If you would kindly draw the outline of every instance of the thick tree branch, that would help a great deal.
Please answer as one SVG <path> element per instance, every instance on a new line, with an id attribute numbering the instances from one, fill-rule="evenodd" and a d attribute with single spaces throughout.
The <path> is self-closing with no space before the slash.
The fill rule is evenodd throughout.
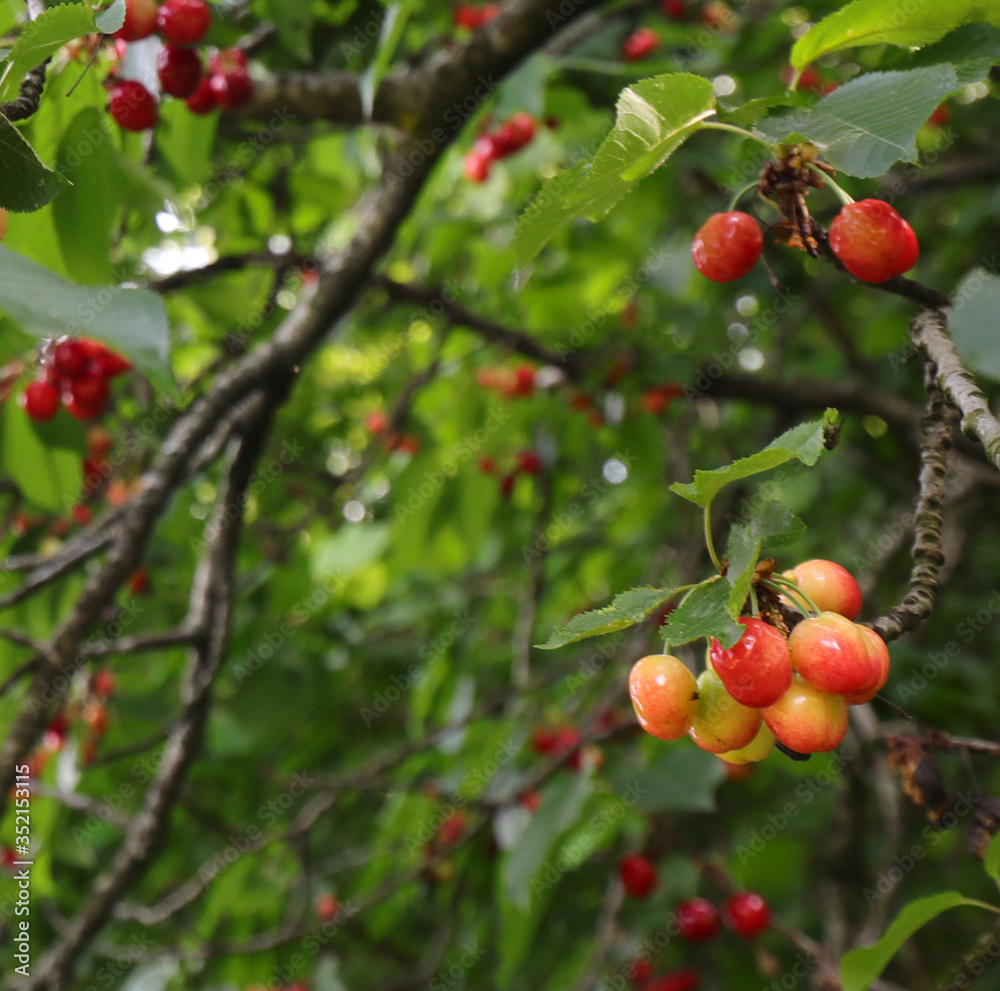
<path id="1" fill-rule="evenodd" d="M 986 398 L 972 374 L 963 366 L 955 351 L 953 343 L 947 332 L 947 321 L 944 313 L 934 308 L 920 314 L 911 322 L 910 332 L 914 344 L 927 361 L 932 363 L 937 384 L 961 413 L 961 430 L 981 443 L 991 464 L 1000 471 L 1000 423 L 991 411 Z"/>
<path id="2" fill-rule="evenodd" d="M 913 564 L 908 590 L 903 600 L 890 613 L 875 620 L 870 626 L 885 640 L 891 640 L 916 627 L 929 615 L 933 607 L 939 572 L 944 560 L 942 548 L 942 508 L 947 491 L 948 455 L 957 414 L 934 380 L 933 367 L 928 364 L 926 369 L 928 401 L 924 424 L 924 439 L 921 449 L 921 462 L 914 518 Z"/>
<path id="3" fill-rule="evenodd" d="M 83 908 L 65 929 L 56 945 L 40 960 L 27 986 L 28 991 L 64 991 L 71 983 L 76 961 L 112 914 L 115 906 L 146 868 L 165 839 L 172 810 L 188 770 L 199 750 L 210 708 L 213 682 L 226 656 L 231 625 L 234 590 L 234 562 L 239 540 L 242 496 L 250 479 L 273 409 L 273 402 L 263 402 L 255 417 L 245 423 L 245 433 L 233 443 L 233 453 L 216 505 L 206 530 L 209 538 L 190 593 L 190 614 L 195 625 L 204 624 L 212 631 L 205 643 L 192 650 L 182 690 L 186 709 L 171 731 L 156 775 L 119 851 L 109 867 L 96 880 Z"/>
<path id="4" fill-rule="evenodd" d="M 27 73 L 21 83 L 18 97 L 13 101 L 0 105 L 0 113 L 10 121 L 19 121 L 27 119 L 37 112 L 44 87 L 47 67 L 50 60 L 47 59 Z M 46 10 L 44 0 L 27 0 L 28 20 L 34 20 Z"/>

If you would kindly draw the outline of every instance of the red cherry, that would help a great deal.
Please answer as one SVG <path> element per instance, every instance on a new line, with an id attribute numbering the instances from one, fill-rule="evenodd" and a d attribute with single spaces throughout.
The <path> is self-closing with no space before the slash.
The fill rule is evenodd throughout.
<path id="1" fill-rule="evenodd" d="M 626 977 L 639 987 L 643 987 L 652 975 L 652 963 L 650 959 L 646 957 L 641 957 L 636 959 L 626 966 L 624 973 Z"/>
<path id="2" fill-rule="evenodd" d="M 233 47 L 228 47 L 220 50 L 211 56 L 210 63 L 210 75 L 223 75 L 240 70 L 248 70 L 248 61 L 246 53 L 241 49 Z"/>
<path id="3" fill-rule="evenodd" d="M 763 235 L 757 221 L 748 214 L 738 211 L 713 214 L 698 231 L 693 241 L 691 250 L 695 265 L 700 272 L 712 281 L 727 283 L 747 275 L 756 264 L 763 251 Z"/>
<path id="4" fill-rule="evenodd" d="M 559 743 L 560 735 L 558 730 L 542 727 L 533 731 L 531 741 L 534 751 L 540 755 L 546 755 L 551 753 L 555 750 Z"/>
<path id="5" fill-rule="evenodd" d="M 76 378 L 84 372 L 87 366 L 88 358 L 86 348 L 76 339 L 66 339 L 56 344 L 51 355 L 51 366 L 59 375 L 69 379 Z"/>
<path id="6" fill-rule="evenodd" d="M 461 27 L 470 30 L 476 30 L 492 20 L 499 12 L 499 5 L 494 3 L 485 4 L 481 8 L 468 3 L 458 3 L 455 8 L 453 14 L 453 22 L 456 27 Z"/>
<path id="7" fill-rule="evenodd" d="M 714 904 L 704 898 L 694 898 L 678 904 L 676 911 L 676 921 L 682 938 L 689 942 L 698 942 L 710 939 L 717 935 L 721 926 L 721 921 L 719 913 Z"/>
<path id="8" fill-rule="evenodd" d="M 217 100 L 211 84 L 212 80 L 210 76 L 202 76 L 197 88 L 193 94 L 186 101 L 189 110 L 196 115 L 206 115 L 217 108 Z"/>
<path id="9" fill-rule="evenodd" d="M 236 110 L 248 103 L 253 97 L 254 88 L 252 80 L 245 69 L 240 69 L 221 75 L 212 75 L 210 84 L 213 94 L 219 103 L 227 110 Z"/>
<path id="10" fill-rule="evenodd" d="M 656 887 L 658 880 L 656 868 L 646 857 L 639 855 L 629 855 L 621 860 L 619 866 L 619 872 L 624 888 L 629 895 L 637 899 L 646 899 Z"/>
<path id="11" fill-rule="evenodd" d="M 649 28 L 640 28 L 626 38 L 622 45 L 621 54 L 623 59 L 627 61 L 639 61 L 645 59 L 658 48 L 660 40 L 656 32 Z"/>
<path id="12" fill-rule="evenodd" d="M 102 735 L 107 731 L 109 723 L 109 719 L 106 707 L 101 702 L 91 702 L 84 706 L 82 717 L 83 721 L 91 730 L 96 735 Z"/>
<path id="13" fill-rule="evenodd" d="M 640 404 L 644 412 L 656 415 L 666 410 L 675 398 L 683 395 L 683 388 L 674 382 L 665 385 L 655 387 L 645 391 L 641 397 Z"/>
<path id="14" fill-rule="evenodd" d="M 862 609 L 862 593 L 856 580 L 845 568 L 834 562 L 821 559 L 811 559 L 784 573 L 784 577 L 792 579 L 805 595 L 820 611 L 832 611 L 852 620 L 856 619 Z M 794 593 L 785 598 L 802 611 L 803 604 Z"/>
<path id="15" fill-rule="evenodd" d="M 132 370 L 132 364 L 124 356 L 107 349 L 104 354 L 93 360 L 92 365 L 94 372 L 106 378 L 113 378 Z"/>
<path id="16" fill-rule="evenodd" d="M 541 794 L 536 790 L 530 790 L 521 794 L 518 800 L 520 805 L 532 813 L 536 812 L 540 806 L 541 802 Z"/>
<path id="17" fill-rule="evenodd" d="M 473 183 L 484 183 L 488 178 L 493 157 L 481 153 L 474 149 L 465 155 L 463 165 L 466 177 Z"/>
<path id="18" fill-rule="evenodd" d="M 317 917 L 323 921 L 329 921 L 335 918 L 339 910 L 339 904 L 336 898 L 332 895 L 328 893 L 317 895 L 314 905 L 314 910 Z"/>
<path id="19" fill-rule="evenodd" d="M 515 151 L 524 147 L 534 139 L 536 131 L 536 123 L 531 114 L 520 112 L 513 116 L 507 124 L 510 129 Z"/>
<path id="20" fill-rule="evenodd" d="M 743 892 L 730 897 L 726 907 L 727 921 L 736 933 L 745 938 L 755 937 L 767 929 L 771 922 L 771 914 L 769 906 L 759 894 L 752 892 Z"/>
<path id="21" fill-rule="evenodd" d="M 116 686 L 114 675 L 107 668 L 101 668 L 94 672 L 91 681 L 91 691 L 94 696 L 98 698 L 106 698 L 113 694 Z"/>
<path id="22" fill-rule="evenodd" d="M 672 972 L 645 985 L 641 991 L 696 991 L 700 985 L 700 978 L 696 971 L 688 966 L 677 971 Z"/>
<path id="23" fill-rule="evenodd" d="M 140 131 L 151 129 L 156 125 L 158 118 L 158 107 L 155 98 L 141 82 L 134 80 L 122 80 L 112 85 L 108 108 L 115 121 L 125 130 Z"/>
<path id="24" fill-rule="evenodd" d="M 198 53 L 192 49 L 169 46 L 163 47 L 157 54 L 156 62 L 158 78 L 164 91 L 172 96 L 183 98 L 191 97 L 197 90 L 202 77 L 202 64 Z"/>
<path id="25" fill-rule="evenodd" d="M 502 498 L 509 498 L 513 492 L 515 485 L 516 478 L 514 473 L 509 473 L 502 478 L 500 484 L 500 493 Z"/>
<path id="26" fill-rule="evenodd" d="M 202 0 L 166 0 L 157 12 L 157 28 L 162 37 L 170 44 L 179 46 L 195 44 L 203 38 L 209 29 L 212 17 L 210 7 Z"/>
<path id="27" fill-rule="evenodd" d="M 22 408 L 33 421 L 42 422 L 50 420 L 58 412 L 60 395 L 58 388 L 46 381 L 37 381 L 29 384 L 21 395 L 19 401 Z"/>
<path id="28" fill-rule="evenodd" d="M 489 456 L 480 457 L 478 464 L 478 471 L 490 475 L 496 472 L 496 464 L 495 459 Z"/>
<path id="29" fill-rule="evenodd" d="M 79 504 L 73 507 L 72 514 L 73 521 L 83 526 L 87 525 L 93 519 L 93 512 L 90 507 L 84 504 Z"/>
<path id="30" fill-rule="evenodd" d="M 836 695 L 863 695 L 874 688 L 881 676 L 881 665 L 861 627 L 836 612 L 823 612 L 817 616 L 803 620 L 794 627 L 788 641 L 793 666 L 804 679 L 824 693 Z"/>
<path id="31" fill-rule="evenodd" d="M 793 672 L 788 642 L 778 629 L 754 617 L 741 617 L 738 622 L 747 629 L 740 639 L 732 648 L 723 649 L 717 640 L 713 639 L 710 645 L 710 657 L 712 665 L 730 695 L 742 705 L 752 708 L 764 708 L 777 702 L 791 686 Z"/>
<path id="32" fill-rule="evenodd" d="M 103 406 L 109 394 L 109 389 L 107 381 L 103 376 L 94 372 L 88 371 L 71 381 L 69 391 L 72 398 L 78 405 L 88 407 Z"/>
<path id="33" fill-rule="evenodd" d="M 518 470 L 529 474 L 536 475 L 541 472 L 543 465 L 542 459 L 535 451 L 523 451 L 518 458 Z"/>
<path id="34" fill-rule="evenodd" d="M 659 739 L 676 740 L 687 734 L 698 707 L 697 683 L 693 674 L 680 659 L 671 655 L 649 655 L 636 661 L 629 674 L 629 692 L 637 719 L 644 730 Z"/>
<path id="35" fill-rule="evenodd" d="M 671 19 L 679 21 L 686 19 L 687 12 L 685 0 L 661 0 L 661 9 L 664 15 Z"/>
<path id="36" fill-rule="evenodd" d="M 437 843 L 442 847 L 449 847 L 455 844 L 464 836 L 467 826 L 465 815 L 459 810 L 450 814 L 439 827 L 436 836 Z"/>
<path id="37" fill-rule="evenodd" d="M 128 580 L 127 587 L 129 594 L 134 595 L 142 594 L 147 588 L 149 584 L 149 577 L 148 570 L 144 567 L 140 567 L 134 571 Z"/>
<path id="38" fill-rule="evenodd" d="M 831 249 L 849 272 L 861 281 L 879 283 L 900 275 L 912 268 L 919 256 L 919 247 L 915 234 L 905 220 L 885 201 L 867 198 L 844 206 L 830 226 L 829 239 Z"/>
<path id="39" fill-rule="evenodd" d="M 126 0 L 126 13 L 122 27 L 114 33 L 114 37 L 129 42 L 137 41 L 152 35 L 156 28 L 157 14 L 158 8 L 155 0 Z"/>
<path id="40" fill-rule="evenodd" d="M 83 421 L 94 419 L 102 414 L 105 408 L 105 404 L 103 401 L 96 404 L 82 404 L 71 396 L 68 400 L 64 400 L 67 412 L 76 419 Z"/>
<path id="41" fill-rule="evenodd" d="M 928 119 L 927 124 L 932 126 L 943 127 L 949 123 L 951 118 L 951 112 L 949 108 L 946 104 L 941 104 L 935 110 Z"/>
<path id="42" fill-rule="evenodd" d="M 381 434 L 387 429 L 389 422 L 387 415 L 384 412 L 375 410 L 366 414 L 364 418 L 364 425 L 367 430 L 374 434 Z"/>
<path id="43" fill-rule="evenodd" d="M 530 366 L 522 365 L 515 368 L 514 375 L 513 394 L 519 396 L 532 396 L 535 386 L 535 370 Z"/>

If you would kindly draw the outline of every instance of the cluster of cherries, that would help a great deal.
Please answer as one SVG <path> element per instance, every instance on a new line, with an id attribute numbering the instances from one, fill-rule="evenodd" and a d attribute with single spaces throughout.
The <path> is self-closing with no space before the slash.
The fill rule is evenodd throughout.
<path id="1" fill-rule="evenodd" d="M 422 443 L 419 437 L 411 434 L 398 434 L 389 430 L 389 417 L 383 411 L 377 410 L 367 413 L 364 419 L 365 428 L 376 437 L 384 448 L 389 451 L 396 451 L 410 455 L 415 455 L 422 449 Z"/>
<path id="2" fill-rule="evenodd" d="M 166 0 L 161 6 L 154 0 L 126 0 L 126 18 L 115 37 L 122 44 L 141 40 L 158 33 L 165 43 L 156 57 L 157 75 L 163 92 L 171 96 L 185 99 L 190 110 L 197 114 L 207 114 L 219 106 L 232 111 L 246 104 L 253 96 L 253 84 L 248 72 L 246 54 L 237 48 L 222 49 L 212 56 L 206 74 L 200 53 L 192 47 L 202 41 L 211 26 L 212 12 L 205 0 Z M 134 131 L 148 130 L 155 126 L 159 116 L 157 99 L 141 81 L 110 76 L 108 112 L 123 129 Z"/>
<path id="3" fill-rule="evenodd" d="M 471 150 L 465 155 L 464 162 L 465 175 L 471 182 L 479 183 L 485 182 L 489 176 L 493 163 L 516 153 L 532 142 L 538 129 L 534 116 L 525 112 L 518 112 L 494 130 L 483 133 L 476 140 Z"/>
<path id="4" fill-rule="evenodd" d="M 675 908 L 673 917 L 679 934 L 686 942 L 694 944 L 714 939 L 721 931 L 723 922 L 738 935 L 747 939 L 754 938 L 768 929 L 771 923 L 771 911 L 763 897 L 755 892 L 745 891 L 731 895 L 721 913 L 714 903 L 705 898 L 697 897 L 680 902 Z M 652 977 L 652 962 L 648 955 L 632 961 L 627 970 L 629 978 L 643 991 L 693 991 L 699 987 L 700 981 L 697 971 L 687 967 L 656 978 Z M 630 854 L 619 862 L 619 875 L 626 893 L 633 898 L 645 901 L 658 885 L 658 874 L 655 865 L 642 854 Z"/>
<path id="5" fill-rule="evenodd" d="M 480 6 L 464 2 L 459 2 L 453 9 L 453 22 L 455 26 L 472 31 L 477 30 L 494 19 L 500 11 L 500 5 L 496 3 L 487 3 Z"/>
<path id="6" fill-rule="evenodd" d="M 97 750 L 109 727 L 110 721 L 106 700 L 116 691 L 116 684 L 113 674 L 104 667 L 94 672 L 89 681 L 85 698 L 70 705 L 50 723 L 39 745 L 28 757 L 29 777 L 36 778 L 45 768 L 52 756 L 63 749 L 73 724 L 79 722 L 85 732 L 81 754 L 82 763 L 89 765 L 96 758 Z"/>
<path id="7" fill-rule="evenodd" d="M 879 283 L 903 274 L 915 265 L 919 257 L 918 241 L 910 225 L 884 200 L 867 199 L 846 204 L 829 227 L 830 248 L 851 275 L 864 282 Z M 691 250 L 696 268 L 709 279 L 726 284 L 747 275 L 761 257 L 764 241 L 759 224 L 750 214 L 739 211 L 712 214 L 694 237 Z"/>
<path id="8" fill-rule="evenodd" d="M 887 682 L 890 660 L 885 642 L 870 628 L 852 622 L 861 610 L 861 592 L 854 578 L 841 566 L 826 560 L 809 560 L 782 576 L 789 606 L 814 614 L 796 624 L 788 637 L 778 627 L 752 615 L 739 618 L 745 632 L 732 648 L 725 649 L 714 638 L 709 645 L 707 669 L 697 679 L 680 659 L 669 655 L 652 655 L 639 659 L 630 671 L 629 688 L 638 723 L 653 736 L 674 741 L 688 734 L 699 747 L 735 765 L 763 761 L 777 742 L 799 755 L 834 750 L 843 740 L 848 726 L 848 706 L 869 702 Z"/>
<path id="9" fill-rule="evenodd" d="M 129 371 L 132 367 L 128 360 L 99 341 L 83 337 L 79 338 L 64 338 L 51 344 L 43 351 L 39 378 L 27 386 L 18 400 L 29 417 L 38 422 L 49 421 L 57 412 L 61 402 L 72 416 L 80 420 L 89 420 L 101 415 L 105 410 L 110 391 L 109 380 Z"/>
<path id="10" fill-rule="evenodd" d="M 631 33 L 622 43 L 621 54 L 624 61 L 641 61 L 652 55 L 660 46 L 660 38 L 656 31 L 648 27 L 642 27 Z M 731 30 L 735 25 L 736 19 L 730 7 L 722 0 L 711 0 L 698 10 L 698 20 L 707 26 L 719 30 Z M 661 0 L 660 7 L 663 14 L 668 18 L 675 21 L 685 21 L 691 19 L 692 9 L 685 0 Z"/>

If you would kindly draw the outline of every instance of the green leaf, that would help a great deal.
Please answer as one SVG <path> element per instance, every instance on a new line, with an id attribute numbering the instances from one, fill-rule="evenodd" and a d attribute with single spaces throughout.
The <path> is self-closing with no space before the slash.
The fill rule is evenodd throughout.
<path id="1" fill-rule="evenodd" d="M 643 811 L 650 814 L 666 812 L 709 813 L 716 811 L 716 790 L 726 776 L 725 763 L 695 747 L 686 746 L 673 748 L 657 748 L 657 756 L 653 763 L 636 778 L 632 775 L 616 782 L 618 793 L 624 793 L 630 786 L 637 797 L 637 805 Z"/>
<path id="2" fill-rule="evenodd" d="M 989 877 L 1000 886 L 1000 833 L 994 835 L 990 843 L 984 858 L 984 869 Z"/>
<path id="3" fill-rule="evenodd" d="M 117 31 L 123 26 L 126 14 L 126 0 L 115 0 L 109 7 L 95 14 L 94 18 L 96 29 L 105 34 L 112 34 Z"/>
<path id="4" fill-rule="evenodd" d="M 606 634 L 630 627 L 638 623 L 670 598 L 673 590 L 637 587 L 617 595 L 610 605 L 578 615 L 563 626 L 557 628 L 546 643 L 538 645 L 539 649 L 553 649 L 594 636 Z"/>
<path id="5" fill-rule="evenodd" d="M 992 66 L 1000 62 L 1000 28 L 982 24 L 970 24 L 957 29 L 938 42 L 915 52 L 907 52 L 892 60 L 886 67 L 893 69 L 910 69 L 946 63 L 951 64 L 956 72 L 959 85 L 963 86 L 978 82 L 987 76 Z"/>
<path id="6" fill-rule="evenodd" d="M 519 263 L 523 265 L 536 255 L 557 231 L 576 218 L 585 216 L 593 220 L 602 218 L 641 180 L 657 169 L 714 112 L 715 102 L 710 79 L 689 74 L 677 73 L 650 78 L 625 89 L 618 98 L 616 123 L 588 166 L 581 165 L 550 180 L 541 190 L 522 216 L 515 237 L 515 247 Z"/>
<path id="7" fill-rule="evenodd" d="M 169 327 L 163 303 L 157 295 L 149 290 L 116 286 L 87 287 L 74 285 L 42 266 L 0 245 L 0 307 L 26 331 L 39 338 L 65 335 L 94 337 L 123 352 L 160 390 L 177 395 L 169 363 Z"/>
<path id="8" fill-rule="evenodd" d="M 730 601 L 732 590 L 728 581 L 721 576 L 714 576 L 694 588 L 668 617 L 664 628 L 665 650 L 702 638 L 717 638 L 724 647 L 732 647 L 744 632 L 744 628 L 735 622 L 731 610 Z"/>
<path id="9" fill-rule="evenodd" d="M 840 87 L 809 108 L 762 120 L 755 130 L 770 141 L 781 141 L 791 134 L 802 134 L 819 148 L 828 162 L 849 175 L 865 178 L 881 176 L 897 161 L 916 162 L 918 157 L 915 139 L 920 128 L 943 99 L 960 87 L 954 68 L 947 64 L 901 72 L 882 72 L 863 75 Z"/>
<path id="10" fill-rule="evenodd" d="M 800 425 L 785 432 L 757 454 L 740 459 L 725 467 L 708 471 L 697 470 L 692 483 L 675 483 L 669 487 L 671 491 L 703 508 L 709 506 L 714 497 L 725 485 L 766 471 L 792 460 L 797 459 L 808 466 L 815 465 L 824 449 L 824 428 L 837 420 L 837 410 L 828 409 L 821 420 Z"/>
<path id="11" fill-rule="evenodd" d="M 791 53 L 791 64 L 799 70 L 824 55 L 848 48 L 884 44 L 906 47 L 919 47 L 936 41 L 959 26 L 979 22 L 1000 26 L 1000 9 L 993 0 L 940 0 L 934 3 L 917 3 L 903 12 L 897 0 L 856 0 L 820 21 L 795 43 Z"/>
<path id="12" fill-rule="evenodd" d="M 797 92 L 791 95 L 782 95 L 758 98 L 753 99 L 740 106 L 732 106 L 720 107 L 718 114 L 718 119 L 723 122 L 743 127 L 751 127 L 773 110 L 779 108 L 804 106 L 808 101 L 808 94 Z"/>
<path id="13" fill-rule="evenodd" d="M 83 3 L 66 3 L 44 11 L 38 18 L 25 24 L 5 64 L 6 71 L 0 84 L 0 102 L 11 100 L 17 95 L 23 78 L 28 71 L 44 62 L 64 44 L 97 30 L 93 12 Z"/>
<path id="14" fill-rule="evenodd" d="M 0 114 L 0 173 L 5 178 L 0 187 L 0 206 L 12 212 L 32 212 L 40 209 L 54 199 L 67 185 L 66 179 L 57 172 L 51 170 L 41 162 L 34 150 L 17 128 Z"/>
<path id="15" fill-rule="evenodd" d="M 950 331 L 957 351 L 963 362 L 972 372 L 1000 381 L 1000 356 L 996 344 L 995 318 L 1000 309 L 1000 278 L 983 269 L 975 269 L 964 278 L 956 290 L 949 320 Z"/>
<path id="16" fill-rule="evenodd" d="M 504 898 L 523 911 L 530 909 L 533 898 L 537 897 L 541 888 L 549 882 L 539 876 L 545 872 L 546 861 L 559 838 L 577 823 L 585 802 L 592 792 L 592 780 L 589 775 L 562 775 L 554 779 L 546 790 L 543 801 L 517 844 L 506 859 L 502 871 L 502 887 Z"/>
<path id="17" fill-rule="evenodd" d="M 879 976 L 903 943 L 919 929 L 938 915 L 951 908 L 966 905 L 990 909 L 994 907 L 979 901 L 967 898 L 956 892 L 946 892 L 911 902 L 901 911 L 881 939 L 871 946 L 850 951 L 843 957 L 840 968 L 843 991 L 868 991 L 871 985 Z"/>
<path id="18" fill-rule="evenodd" d="M 304 62 L 310 61 L 312 56 L 311 45 L 311 32 L 314 20 L 314 0 L 267 0 L 268 17 L 273 22 L 282 46 L 288 51 Z"/>
<path id="19" fill-rule="evenodd" d="M 17 403 L 9 402 L 3 405 L 2 460 L 4 471 L 13 479 L 27 499 L 42 508 L 64 516 L 79 502 L 82 492 L 82 471 L 80 453 L 60 446 L 58 432 L 47 430 L 44 440 L 39 430 Z"/>
<path id="20" fill-rule="evenodd" d="M 113 220 L 117 211 L 113 187 L 108 178 L 115 170 L 112 140 L 102 113 L 95 108 L 85 108 L 76 115 L 67 128 L 60 143 L 57 155 L 57 167 L 73 184 L 53 203 L 53 218 L 64 262 L 72 277 L 81 282 L 103 283 L 111 281 L 113 272 L 110 258 Z"/>
<path id="21" fill-rule="evenodd" d="M 797 540 L 806 530 L 805 524 L 784 506 L 774 500 L 767 500 L 761 506 L 753 508 L 747 519 L 751 532 L 761 543 L 762 547 L 783 545 Z"/>
<path id="22" fill-rule="evenodd" d="M 375 93 L 381 80 L 389 68 L 398 45 L 402 38 L 407 22 L 415 7 L 415 0 L 398 0 L 388 6 L 382 23 L 377 52 L 361 80 L 360 91 L 363 112 L 366 118 L 370 119 L 373 109 Z"/>
<path id="23" fill-rule="evenodd" d="M 726 579 L 731 589 L 728 602 L 728 611 L 730 618 L 737 619 L 749 593 L 760 551 L 761 544 L 760 539 L 755 536 L 749 526 L 734 525 L 730 531 L 727 553 L 728 563 Z"/>

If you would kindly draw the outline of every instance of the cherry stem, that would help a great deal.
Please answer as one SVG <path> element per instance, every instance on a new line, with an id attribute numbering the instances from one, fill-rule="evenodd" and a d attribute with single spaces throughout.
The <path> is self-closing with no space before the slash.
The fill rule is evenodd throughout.
<path id="1" fill-rule="evenodd" d="M 710 129 L 722 130 L 737 134 L 743 137 L 757 142 L 767 148 L 773 154 L 777 155 L 777 150 L 774 145 L 755 134 L 740 127 L 719 121 L 713 122 L 702 122 L 702 127 Z"/>
<path id="2" fill-rule="evenodd" d="M 782 576 L 772 574 L 769 578 L 762 580 L 762 584 L 776 591 L 789 597 L 795 596 L 811 610 L 815 616 L 822 611 L 810 597 L 794 582 Z"/>
<path id="3" fill-rule="evenodd" d="M 727 211 L 733 211 L 736 207 L 740 199 L 748 192 L 759 187 L 760 182 L 759 177 L 749 182 L 738 190 L 731 199 L 727 207 Z"/>
<path id="4" fill-rule="evenodd" d="M 710 506 L 704 507 L 704 534 L 706 544 L 711 561 L 721 575 L 723 569 L 715 549 L 711 529 L 711 523 Z"/>
<path id="5" fill-rule="evenodd" d="M 833 180 L 831 176 L 811 162 L 806 163 L 808 168 L 820 177 L 821 181 L 837 195 L 843 205 L 850 205 L 856 201 Z"/>
<path id="6" fill-rule="evenodd" d="M 752 615 L 759 618 L 759 606 L 756 589 L 751 585 L 750 594 L 752 611 Z"/>

